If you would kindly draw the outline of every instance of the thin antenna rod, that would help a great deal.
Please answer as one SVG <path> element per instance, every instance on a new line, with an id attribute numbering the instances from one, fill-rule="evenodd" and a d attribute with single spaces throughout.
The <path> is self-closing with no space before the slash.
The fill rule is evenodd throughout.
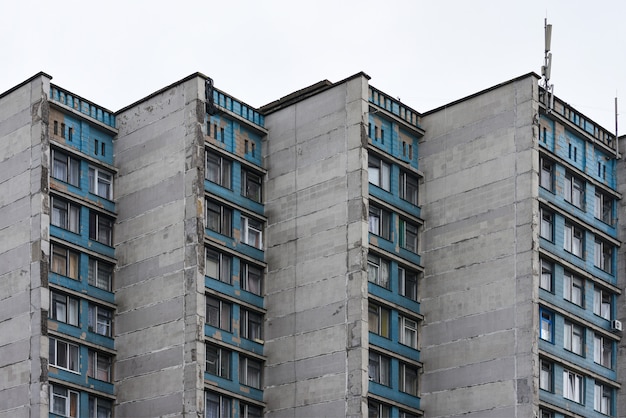
<path id="1" fill-rule="evenodd" d="M 550 84 L 551 67 L 552 59 L 552 55 L 550 51 L 551 47 L 552 25 L 547 23 L 547 18 L 545 18 L 544 23 L 545 46 L 544 51 L 544 64 L 542 67 L 542 76 L 544 77 L 545 103 L 548 113 L 552 108 L 550 95 L 555 93 L 553 93 L 554 86 Z"/>
<path id="2" fill-rule="evenodd" d="M 618 140 L 619 142 L 618 125 L 618 99 L 616 94 L 615 101 L 615 131 L 616 151 L 616 155 L 619 155 L 619 145 Z"/>

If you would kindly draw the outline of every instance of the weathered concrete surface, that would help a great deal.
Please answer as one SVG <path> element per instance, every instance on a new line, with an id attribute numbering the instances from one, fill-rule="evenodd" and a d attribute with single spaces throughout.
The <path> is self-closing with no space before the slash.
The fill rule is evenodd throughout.
<path id="1" fill-rule="evenodd" d="M 367 109 L 367 80 L 360 76 L 266 116 L 266 126 L 270 133 L 264 153 L 266 166 L 271 167 L 266 182 L 266 208 L 269 220 L 267 231 L 268 246 L 266 251 L 268 266 L 266 297 L 267 317 L 265 346 L 267 355 L 265 398 L 267 405 L 266 416 L 275 417 L 298 416 L 361 416 L 365 413 L 367 386 L 367 281 L 363 246 L 367 246 L 367 223 L 361 212 L 356 217 L 348 212 L 349 206 L 363 207 L 367 198 L 367 152 L 362 146 L 362 118 Z"/>
<path id="2" fill-rule="evenodd" d="M 203 192 L 203 139 L 202 135 L 204 79 L 193 77 L 129 108 L 117 116 L 119 135 L 115 142 L 115 165 L 120 169 L 116 184 L 116 200 L 118 211 L 115 239 L 116 251 L 119 256 L 115 283 L 116 299 L 118 306 L 115 331 L 117 353 L 115 378 L 117 401 L 116 416 L 202 416 L 204 411 L 203 378 L 202 374 L 204 354 L 203 334 L 204 298 L 202 210 Z"/>
<path id="3" fill-rule="evenodd" d="M 48 340 L 42 323 L 47 316 L 49 300 L 47 285 L 47 269 L 49 249 L 48 179 L 49 154 L 48 131 L 48 107 L 45 94 L 49 91 L 49 77 L 39 73 L 0 99 L 0 197 L 0 302 L 0 417 L 48 416 L 47 372 Z"/>
<path id="4" fill-rule="evenodd" d="M 422 244 L 425 274 L 421 284 L 421 311 L 425 318 L 423 329 L 421 358 L 424 363 L 424 374 L 421 381 L 422 407 L 427 417 L 484 416 L 533 416 L 538 398 L 536 375 L 536 315 L 533 303 L 537 298 L 536 212 L 537 206 L 536 128 L 532 121 L 538 110 L 536 78 L 527 76 L 426 115 L 421 119 L 426 132 L 420 144 L 420 166 L 425 175 L 422 190 L 422 214 L 425 220 Z"/>

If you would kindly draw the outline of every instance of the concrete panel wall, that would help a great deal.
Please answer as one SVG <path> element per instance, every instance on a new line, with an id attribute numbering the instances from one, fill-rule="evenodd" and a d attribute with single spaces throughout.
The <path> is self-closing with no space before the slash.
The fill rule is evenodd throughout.
<path id="1" fill-rule="evenodd" d="M 266 416 L 362 416 L 366 410 L 367 378 L 367 281 L 363 245 L 367 245 L 367 223 L 362 209 L 350 214 L 348 207 L 364 208 L 367 197 L 367 171 L 366 150 L 362 149 L 364 115 L 367 110 L 367 80 L 363 77 L 356 77 L 330 89 L 266 116 L 266 126 L 270 133 L 264 152 L 266 166 L 271 167 L 266 182 L 266 211 L 269 219 L 267 231 L 268 246 L 266 252 L 268 264 L 266 347 L 267 356 L 265 398 L 267 405 Z"/>
<path id="2" fill-rule="evenodd" d="M 202 369 L 204 354 L 203 334 L 204 312 L 203 236 L 203 139 L 201 130 L 204 117 L 203 105 L 199 99 L 204 97 L 204 79 L 191 78 L 118 114 L 119 135 L 115 142 L 115 164 L 119 169 L 115 190 L 118 213 L 115 238 L 118 257 L 115 287 L 118 310 L 115 320 L 116 347 L 118 351 L 115 374 L 117 402 L 116 416 L 202 416 L 204 408 Z"/>
<path id="3" fill-rule="evenodd" d="M 0 222 L 0 416 L 48 416 L 47 369 L 48 341 L 45 326 L 49 302 L 47 283 L 47 271 L 49 248 L 48 178 L 49 148 L 47 133 L 48 113 L 46 94 L 49 90 L 49 78 L 42 74 L 32 78 L 10 93 L 0 99 L 0 209 Z"/>
<path id="4" fill-rule="evenodd" d="M 537 297 L 536 213 L 537 205 L 536 128 L 532 119 L 537 113 L 537 82 L 531 76 L 519 79 L 425 116 L 421 119 L 426 133 L 420 144 L 420 167 L 425 174 L 422 190 L 422 214 L 425 221 L 422 244 L 425 273 L 421 284 L 421 311 L 424 315 L 421 356 L 424 366 L 421 405 L 427 417 L 493 414 L 503 416 L 533 416 L 533 405 L 538 399 L 536 377 L 536 315 L 533 302 Z"/>
<path id="5" fill-rule="evenodd" d="M 616 407 L 615 416 L 626 416 L 626 391 L 624 387 L 626 372 L 626 339 L 623 332 L 622 338 L 617 344 L 616 372 L 619 380 L 622 384 L 622 389 L 617 392 Z M 618 251 L 617 259 L 618 261 L 616 273 L 617 277 L 617 287 L 624 291 L 626 288 L 626 245 L 622 244 Z M 617 191 L 626 197 L 626 163 L 623 157 L 617 160 Z M 626 303 L 624 303 L 624 293 L 617 298 L 616 309 L 616 319 L 626 326 Z M 619 221 L 618 238 L 622 243 L 626 242 L 626 223 Z M 618 215 L 619 219 L 623 219 L 626 212 L 626 202 L 624 198 L 618 202 Z M 622 136 L 620 143 L 620 153 L 622 157 L 626 152 L 626 142 Z"/>

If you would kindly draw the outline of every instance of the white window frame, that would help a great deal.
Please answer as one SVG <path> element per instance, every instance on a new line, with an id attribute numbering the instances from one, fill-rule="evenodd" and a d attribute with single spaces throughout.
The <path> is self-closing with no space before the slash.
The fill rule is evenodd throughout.
<path id="1" fill-rule="evenodd" d="M 112 283 L 114 266 L 110 263 L 94 258 L 89 257 L 88 280 L 88 284 L 95 287 L 111 292 L 112 290 Z"/>
<path id="2" fill-rule="evenodd" d="M 106 216 L 90 209 L 89 216 L 89 238 L 102 244 L 109 246 L 113 246 L 113 234 L 114 220 Z"/>
<path id="3" fill-rule="evenodd" d="M 59 180 L 72 185 L 76 187 L 80 187 L 80 162 L 79 160 L 57 150 L 53 148 L 52 153 L 52 165 L 51 176 L 55 179 Z"/>
<path id="4" fill-rule="evenodd" d="M 600 239 L 596 238 L 594 248 L 594 266 L 610 274 L 613 274 L 612 268 L 613 250 L 613 246 L 606 242 Z"/>
<path id="5" fill-rule="evenodd" d="M 585 338 L 585 329 L 583 326 L 567 321 L 565 321 L 563 329 L 564 331 L 564 349 L 565 349 L 574 353 L 582 356 L 584 352 Z"/>
<path id="6" fill-rule="evenodd" d="M 211 326 L 229 332 L 232 330 L 232 304 L 215 297 L 208 295 L 206 297 L 206 323 Z M 214 316 L 214 320 L 210 319 Z"/>
<path id="7" fill-rule="evenodd" d="M 566 173 L 564 180 L 564 199 L 568 202 L 581 209 L 585 208 L 584 207 L 585 191 L 585 184 L 583 180 L 574 175 L 570 173 Z"/>
<path id="8" fill-rule="evenodd" d="M 88 170 L 89 178 L 89 192 L 96 195 L 109 200 L 113 200 L 113 173 L 103 169 L 93 166 L 89 166 L 89 172 Z"/>
<path id="9" fill-rule="evenodd" d="M 391 338 L 391 310 L 375 303 L 369 303 L 368 308 L 368 321 L 369 331 L 384 338 Z"/>
<path id="10" fill-rule="evenodd" d="M 54 320 L 75 326 L 79 326 L 79 309 L 80 303 L 79 299 L 51 290 L 50 294 L 51 300 L 49 316 Z"/>
<path id="11" fill-rule="evenodd" d="M 611 339 L 604 336 L 596 333 L 594 336 L 594 362 L 603 366 L 609 369 L 612 369 L 613 363 L 612 359 L 614 342 Z"/>
<path id="12" fill-rule="evenodd" d="M 112 358 L 110 355 L 106 354 L 90 349 L 88 353 L 88 370 L 87 375 L 92 378 L 103 381 L 108 382 L 112 382 Z"/>
<path id="13" fill-rule="evenodd" d="M 368 281 L 376 284 L 384 288 L 390 289 L 390 262 L 376 255 L 372 254 L 368 254 Z"/>
<path id="14" fill-rule="evenodd" d="M 113 311 L 108 308 L 93 304 L 89 304 L 89 330 L 97 334 L 109 337 L 113 336 L 112 335 L 113 317 Z"/>
<path id="15" fill-rule="evenodd" d="M 239 383 L 250 387 L 258 389 L 262 389 L 263 381 L 262 377 L 263 371 L 263 365 L 262 361 L 239 355 Z"/>
<path id="16" fill-rule="evenodd" d="M 232 164 L 231 160 L 227 159 L 212 151 L 205 150 L 205 178 L 209 181 L 228 189 L 232 189 Z"/>
<path id="17" fill-rule="evenodd" d="M 54 384 L 50 384 L 50 412 L 54 414 L 66 417 L 77 418 L 80 413 L 80 396 L 79 392 Z M 57 408 L 57 400 L 63 403 L 60 408 Z"/>
<path id="18" fill-rule="evenodd" d="M 419 396 L 419 367 L 411 365 L 404 363 L 400 363 L 399 384 L 399 389 L 401 392 L 409 394 L 413 396 Z"/>
<path id="19" fill-rule="evenodd" d="M 554 163 L 546 158 L 541 156 L 540 161 L 540 186 L 549 191 L 552 192 L 554 191 Z"/>
<path id="20" fill-rule="evenodd" d="M 80 233 L 80 206 L 55 196 L 51 196 L 51 212 L 50 223 L 55 226 L 74 233 Z"/>
<path id="21" fill-rule="evenodd" d="M 263 222 L 257 220 L 246 216 L 241 216 L 241 224 L 242 242 L 263 251 Z"/>
<path id="22" fill-rule="evenodd" d="M 391 169 L 390 165 L 375 155 L 369 154 L 368 159 L 368 179 L 369 183 L 374 185 L 386 191 L 390 191 L 390 177 Z"/>
<path id="23" fill-rule="evenodd" d="M 569 252 L 581 258 L 583 257 L 584 239 L 584 231 L 570 223 L 566 223 L 564 227 L 564 249 Z"/>
<path id="24" fill-rule="evenodd" d="M 540 261 L 541 265 L 540 288 L 552 293 L 553 287 L 553 280 L 554 264 L 542 258 Z"/>
<path id="25" fill-rule="evenodd" d="M 49 337 L 49 362 L 51 366 L 74 373 L 80 374 L 79 367 L 80 369 L 80 349 L 78 345 L 53 337 Z"/>
<path id="26" fill-rule="evenodd" d="M 417 301 L 418 293 L 418 283 L 419 273 L 412 270 L 399 267 L 398 272 L 400 295 L 408 298 L 412 300 Z M 408 279 L 408 277 L 413 277 L 413 279 Z M 412 287 L 408 285 L 413 284 Z"/>
<path id="27" fill-rule="evenodd" d="M 205 247 L 205 275 L 212 278 L 228 284 L 232 284 L 232 257 L 214 249 L 213 248 Z"/>
<path id="28" fill-rule="evenodd" d="M 594 385 L 594 410 L 606 415 L 611 415 L 612 394 L 612 390 L 609 386 L 600 384 L 597 381 Z"/>
<path id="29" fill-rule="evenodd" d="M 554 222 L 554 214 L 551 212 L 541 207 L 540 212 L 540 217 L 541 221 L 540 226 L 540 236 L 548 241 L 553 242 L 554 238 L 553 230 Z"/>
<path id="30" fill-rule="evenodd" d="M 209 374 L 231 380 L 231 364 L 232 352 L 224 348 L 214 344 L 206 343 L 206 354 L 205 356 L 206 370 Z"/>
<path id="31" fill-rule="evenodd" d="M 400 315 L 399 318 L 399 343 L 408 346 L 415 349 L 418 349 L 418 327 L 419 321 Z"/>
<path id="32" fill-rule="evenodd" d="M 369 350 L 368 370 L 369 380 L 385 386 L 390 386 L 391 370 L 391 359 L 388 357 L 379 353 Z"/>
<path id="33" fill-rule="evenodd" d="M 585 285 L 583 279 L 573 274 L 566 270 L 563 275 L 563 295 L 564 299 L 579 306 L 583 306 L 584 301 L 584 297 Z"/>
<path id="34" fill-rule="evenodd" d="M 569 370 L 565 369 L 563 371 L 563 394 L 564 398 L 571 400 L 580 404 L 584 403 L 583 402 L 584 384 L 583 376 Z"/>
<path id="35" fill-rule="evenodd" d="M 241 318 L 241 337 L 251 340 L 256 341 L 263 341 L 263 322 L 264 318 L 262 313 L 242 308 L 240 311 Z"/>
<path id="36" fill-rule="evenodd" d="M 605 319 L 610 321 L 612 317 L 612 294 L 606 290 L 602 288 L 596 286 L 594 289 L 594 296 L 593 313 Z"/>

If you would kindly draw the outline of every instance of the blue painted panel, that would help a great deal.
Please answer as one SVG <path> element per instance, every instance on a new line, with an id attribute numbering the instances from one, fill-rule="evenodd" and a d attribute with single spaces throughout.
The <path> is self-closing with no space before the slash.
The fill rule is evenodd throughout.
<path id="1" fill-rule="evenodd" d="M 213 289 L 223 294 L 237 298 L 260 308 L 264 308 L 264 298 L 241 289 L 239 280 L 233 279 L 233 284 L 227 284 L 216 279 L 205 276 L 205 286 L 208 288 Z M 233 265 L 235 264 L 233 258 Z"/>

